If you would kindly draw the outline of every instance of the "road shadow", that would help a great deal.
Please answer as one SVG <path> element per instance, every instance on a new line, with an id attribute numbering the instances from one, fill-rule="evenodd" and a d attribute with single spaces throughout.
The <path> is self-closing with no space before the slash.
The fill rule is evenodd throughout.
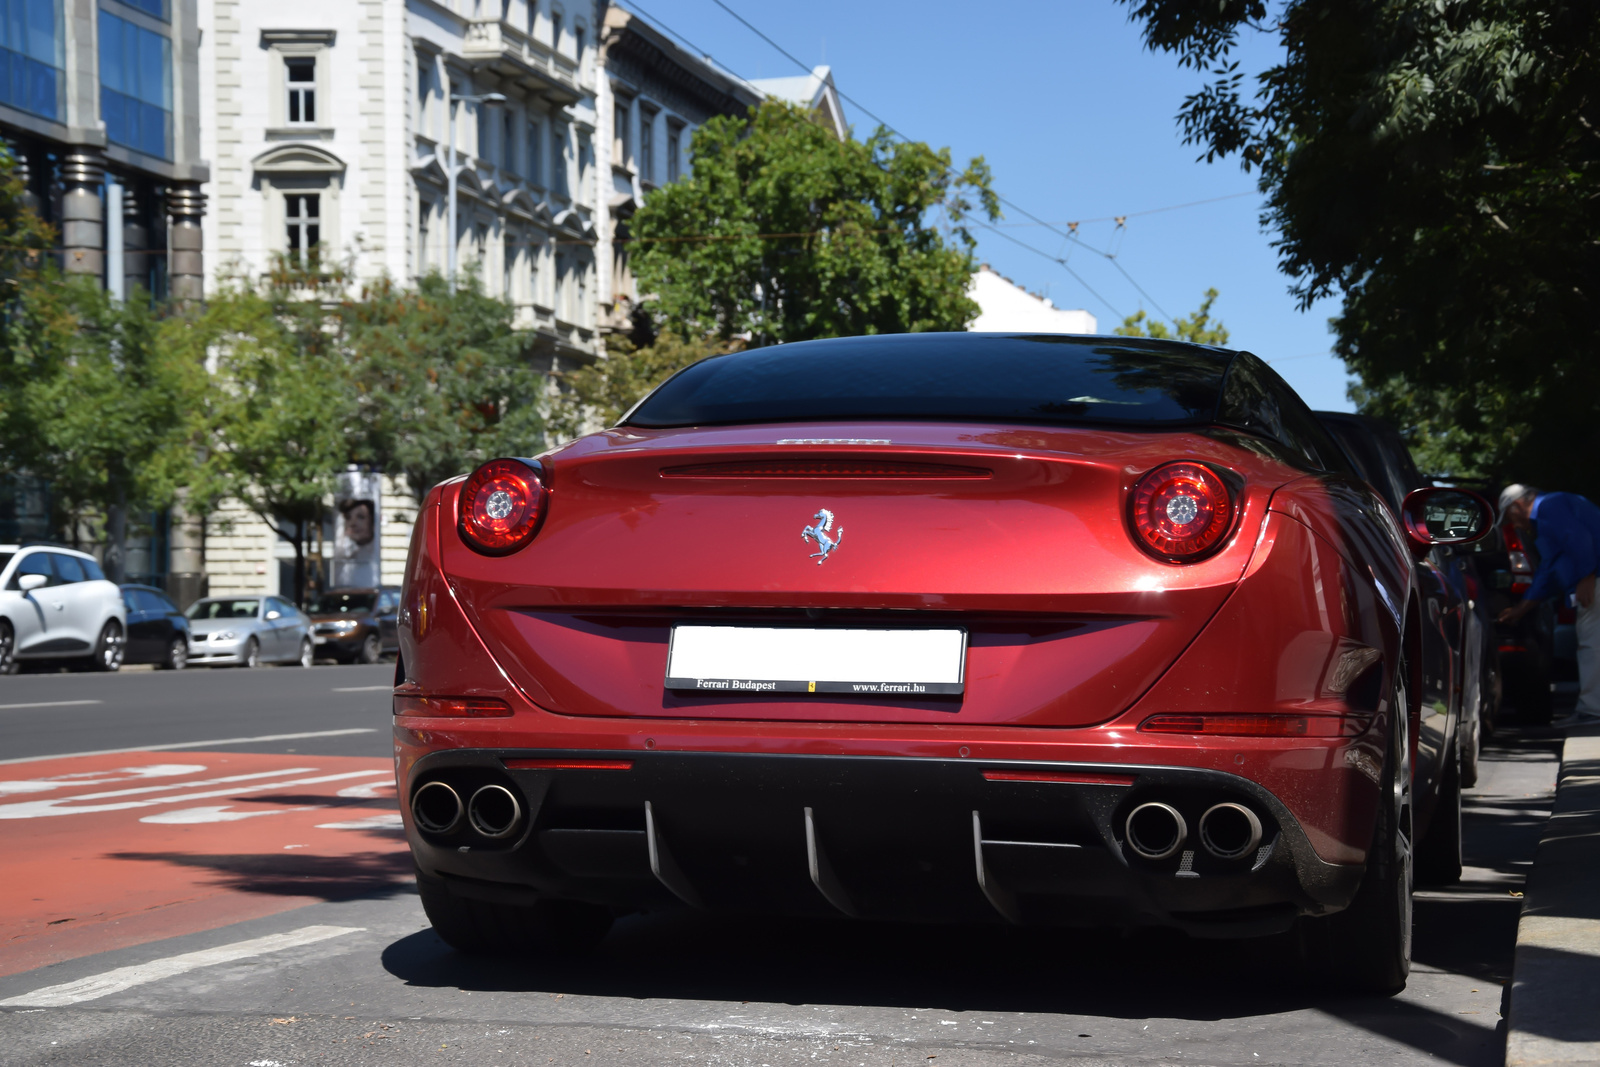
<path id="1" fill-rule="evenodd" d="M 415 891 L 413 862 L 408 851 L 361 851 L 333 857 L 293 852 L 225 854 L 118 852 L 108 854 L 115 859 L 169 864 L 214 873 L 210 884 L 245 893 L 311 897 L 331 902 L 382 898 Z"/>

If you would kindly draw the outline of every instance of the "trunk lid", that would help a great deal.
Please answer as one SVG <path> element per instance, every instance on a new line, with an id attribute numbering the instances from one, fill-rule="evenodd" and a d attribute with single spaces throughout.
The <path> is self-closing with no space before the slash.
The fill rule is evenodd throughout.
<path id="1" fill-rule="evenodd" d="M 504 559 L 480 556 L 455 534 L 457 485 L 443 495 L 441 558 L 446 573 L 492 654 L 535 704 L 569 715 L 861 722 L 934 722 L 1072 726 L 1104 721 L 1126 708 L 1171 664 L 1221 605 L 1248 562 L 1272 487 L 1295 472 L 1204 434 L 893 423 L 646 431 L 624 428 L 585 438 L 545 459 L 551 496 L 545 524 L 531 545 Z M 965 694 L 956 697 L 701 693 L 664 689 L 668 644 L 675 622 L 764 626 L 965 628 L 968 636 Z M 1198 565 L 1157 563 L 1133 544 L 1126 519 L 1128 489 L 1144 471 L 1175 458 L 1210 462 L 1239 474 L 1241 514 L 1226 548 Z M 823 558 L 802 533 L 826 509 L 838 545 Z"/>

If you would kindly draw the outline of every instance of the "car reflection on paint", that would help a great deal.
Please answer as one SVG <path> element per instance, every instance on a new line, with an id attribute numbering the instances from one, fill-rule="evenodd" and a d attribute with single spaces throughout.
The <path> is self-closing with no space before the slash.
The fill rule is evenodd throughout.
<path id="1" fill-rule="evenodd" d="M 278 596 L 238 596 L 234 597 L 208 597 L 193 603 L 186 613 L 190 623 L 190 647 L 188 661 L 190 665 L 255 667 L 263 663 L 290 663 L 310 667 L 313 659 L 310 618 Z"/>

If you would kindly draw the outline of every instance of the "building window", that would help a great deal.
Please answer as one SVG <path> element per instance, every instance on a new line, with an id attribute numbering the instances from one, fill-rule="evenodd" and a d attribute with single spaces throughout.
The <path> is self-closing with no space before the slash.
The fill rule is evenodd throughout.
<path id="1" fill-rule="evenodd" d="M 503 112 L 502 121 L 502 138 L 500 164 L 502 168 L 514 172 L 516 167 L 515 142 L 516 115 L 508 109 Z"/>
<path id="2" fill-rule="evenodd" d="M 120 2 L 128 6 L 144 12 L 156 18 L 169 22 L 169 15 L 166 5 L 166 0 L 120 0 Z"/>
<path id="3" fill-rule="evenodd" d="M 569 196 L 567 159 L 566 153 L 567 141 L 567 129 L 565 123 L 551 122 L 551 182 L 554 192 L 563 197 Z"/>
<path id="4" fill-rule="evenodd" d="M 509 233 L 504 243 L 502 289 L 504 299 L 509 303 L 514 303 L 516 295 L 514 285 L 516 274 L 517 246 Z"/>
<path id="5" fill-rule="evenodd" d="M 537 122 L 529 121 L 526 127 L 526 164 L 525 177 L 532 183 L 539 186 L 544 185 L 541 154 L 541 132 Z"/>
<path id="6" fill-rule="evenodd" d="M 320 242 L 321 219 L 319 194 L 289 194 L 284 197 L 288 257 L 303 267 L 307 264 L 308 258 Z"/>
<path id="7" fill-rule="evenodd" d="M 577 65 L 581 70 L 583 64 L 586 45 L 586 28 L 580 24 L 574 27 L 574 58 Z"/>
<path id="8" fill-rule="evenodd" d="M 316 60 L 312 57 L 295 57 L 286 59 L 287 111 L 287 123 L 309 125 L 316 123 Z"/>
<path id="9" fill-rule="evenodd" d="M 628 166 L 631 160 L 629 137 L 630 102 L 618 98 L 614 105 L 613 118 L 613 163 L 617 165 Z"/>
<path id="10" fill-rule="evenodd" d="M 563 23 L 563 14 L 559 11 L 553 11 L 551 15 L 551 47 L 553 51 L 559 53 L 561 49 L 561 43 Z"/>
<path id="11" fill-rule="evenodd" d="M 667 156 L 667 179 L 669 183 L 677 181 L 681 175 L 681 144 L 682 128 L 675 125 L 669 125 L 666 150 Z"/>
<path id="12" fill-rule="evenodd" d="M 428 201 L 422 200 L 419 204 L 418 243 L 418 274 L 422 275 L 427 273 L 432 259 L 430 249 L 430 215 L 434 206 Z"/>
<path id="13" fill-rule="evenodd" d="M 431 57 L 419 51 L 416 55 L 417 71 L 417 100 L 416 121 L 418 130 L 430 131 L 429 118 L 429 106 L 434 87 L 435 77 L 434 65 Z"/>
<path id="14" fill-rule="evenodd" d="M 171 158 L 172 109 L 171 40 L 101 10 L 99 14 L 101 109 L 108 140 L 159 158 Z"/>
<path id="15" fill-rule="evenodd" d="M 641 108 L 639 147 L 639 169 L 642 180 L 653 182 L 655 178 L 654 137 L 655 114 Z"/>
<path id="16" fill-rule="evenodd" d="M 477 136 L 477 146 L 476 153 L 479 160 L 488 161 L 491 156 L 492 120 L 487 108 L 483 103 L 479 103 L 476 107 L 474 114 Z"/>
<path id="17" fill-rule="evenodd" d="M 580 190 L 586 188 L 590 172 L 593 165 L 594 157 L 592 142 L 588 134 L 584 133 L 579 135 L 577 156 L 578 170 L 578 178 Z"/>
<path id="18" fill-rule="evenodd" d="M 59 118 L 64 61 L 60 0 L 0 0 L 0 69 L 0 103 L 51 119 Z"/>

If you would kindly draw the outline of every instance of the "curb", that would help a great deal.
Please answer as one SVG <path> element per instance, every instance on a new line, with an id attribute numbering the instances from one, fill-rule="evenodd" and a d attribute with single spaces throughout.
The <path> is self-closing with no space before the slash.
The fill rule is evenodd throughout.
<path id="1" fill-rule="evenodd" d="M 1553 812 L 1543 830 L 1528 883 L 1517 935 L 1513 977 L 1507 1012 L 1507 1067 L 1532 1067 L 1600 1062 L 1600 727 L 1573 728 L 1565 740 Z"/>

